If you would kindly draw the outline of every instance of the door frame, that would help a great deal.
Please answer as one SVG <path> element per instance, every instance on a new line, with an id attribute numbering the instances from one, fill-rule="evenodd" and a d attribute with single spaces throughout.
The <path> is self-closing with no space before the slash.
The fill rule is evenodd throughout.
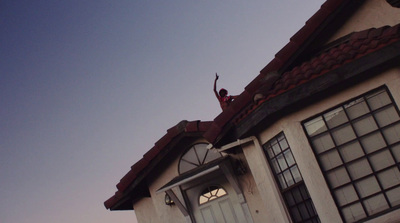
<path id="1" fill-rule="evenodd" d="M 199 185 L 207 179 L 217 176 L 225 176 L 228 182 L 232 187 L 238 197 L 238 201 L 243 211 L 247 223 L 254 223 L 248 206 L 237 178 L 234 173 L 232 164 L 231 159 L 228 155 L 199 167 L 181 175 L 176 177 L 169 182 L 158 190 L 155 192 L 158 194 L 164 192 L 166 192 L 177 205 L 180 210 L 185 217 L 187 223 L 196 223 L 193 213 L 192 209 L 190 205 L 189 199 L 186 195 L 185 190 L 195 185 Z M 184 200 L 182 201 L 176 196 L 171 189 L 176 187 L 180 187 L 179 188 Z"/>

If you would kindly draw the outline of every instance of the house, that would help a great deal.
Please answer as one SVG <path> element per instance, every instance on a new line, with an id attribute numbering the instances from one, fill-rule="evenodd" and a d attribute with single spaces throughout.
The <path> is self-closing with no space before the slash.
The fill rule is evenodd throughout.
<path id="1" fill-rule="evenodd" d="M 117 192 L 104 203 L 106 208 L 112 210 L 135 210 L 138 222 L 289 222 L 399 222 L 400 214 L 400 0 L 327 0 L 321 7 L 292 38 L 289 42 L 246 88 L 234 102 L 211 122 L 193 121 L 182 121 L 170 129 L 117 184 Z"/>

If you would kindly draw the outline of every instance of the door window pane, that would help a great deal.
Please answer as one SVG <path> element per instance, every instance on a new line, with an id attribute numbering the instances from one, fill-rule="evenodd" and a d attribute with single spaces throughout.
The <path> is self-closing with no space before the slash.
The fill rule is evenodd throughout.
<path id="1" fill-rule="evenodd" d="M 202 192 L 199 197 L 199 204 L 201 205 L 206 203 L 210 201 L 224 196 L 228 194 L 227 193 L 225 189 L 220 186 L 214 185 L 216 186 L 209 186 L 205 189 Z"/>

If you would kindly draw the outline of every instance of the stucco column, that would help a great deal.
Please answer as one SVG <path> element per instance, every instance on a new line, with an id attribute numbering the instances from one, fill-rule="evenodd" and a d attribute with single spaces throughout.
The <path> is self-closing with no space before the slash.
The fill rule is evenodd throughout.
<path id="1" fill-rule="evenodd" d="M 251 136 L 252 140 L 242 145 L 243 152 L 248 164 L 264 205 L 268 211 L 267 215 L 268 215 L 270 222 L 291 222 L 289 215 L 284 205 L 283 199 L 272 174 L 269 164 L 268 164 L 261 146 L 258 141 L 256 137 L 252 137 Z"/>

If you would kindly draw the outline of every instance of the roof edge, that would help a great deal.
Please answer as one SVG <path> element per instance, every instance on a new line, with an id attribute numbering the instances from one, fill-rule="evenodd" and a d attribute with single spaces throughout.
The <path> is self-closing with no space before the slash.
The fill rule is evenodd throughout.
<path id="1" fill-rule="evenodd" d="M 104 202 L 105 209 L 116 210 L 127 210 L 125 209 L 119 209 L 120 206 L 125 206 L 124 203 L 127 202 L 126 198 L 130 196 L 130 192 L 148 175 L 144 172 L 160 153 L 163 149 L 180 136 L 187 133 L 200 133 L 204 132 L 210 128 L 212 121 L 202 121 L 198 120 L 192 121 L 183 120 L 176 125 L 167 130 L 167 132 L 164 136 L 160 138 L 150 150 L 144 154 L 142 158 L 134 164 L 128 172 L 121 178 L 120 182 L 116 185 L 117 189 L 116 193 Z"/>

